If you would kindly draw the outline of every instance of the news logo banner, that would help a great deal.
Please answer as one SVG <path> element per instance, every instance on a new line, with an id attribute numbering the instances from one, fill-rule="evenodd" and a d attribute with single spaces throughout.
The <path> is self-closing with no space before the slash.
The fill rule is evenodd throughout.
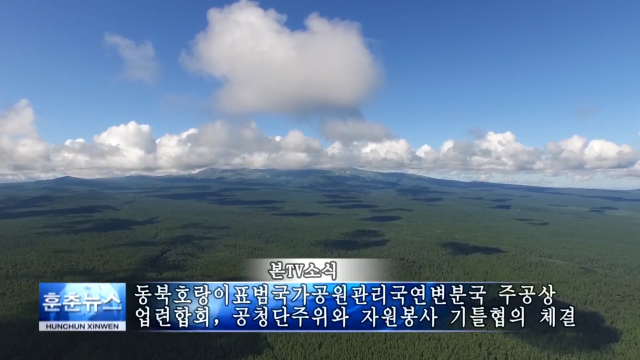
<path id="1" fill-rule="evenodd" d="M 126 284 L 122 283 L 39 283 L 39 331 L 126 331 Z"/>
<path id="2" fill-rule="evenodd" d="M 349 282 L 285 283 L 263 282 L 172 282 L 168 283 L 139 283 L 129 287 L 130 294 L 134 299 L 129 309 L 129 330 L 173 331 L 252 332 L 375 332 L 394 331 L 427 332 L 481 332 L 525 329 L 526 307 L 536 299 L 545 307 L 538 311 L 536 322 L 547 322 L 549 327 L 555 327 L 557 320 L 566 327 L 573 327 L 573 307 L 557 310 L 553 305 L 553 297 L 556 293 L 552 285 L 539 286 L 537 293 L 532 285 L 485 283 Z"/>

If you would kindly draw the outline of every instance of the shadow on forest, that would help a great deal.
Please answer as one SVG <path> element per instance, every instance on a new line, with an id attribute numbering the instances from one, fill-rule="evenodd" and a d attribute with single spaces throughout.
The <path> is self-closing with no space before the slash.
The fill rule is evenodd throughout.
<path id="1" fill-rule="evenodd" d="M 38 301 L 26 301 L 12 313 L 12 319 L 0 319 L 0 334 L 3 344 L 0 348 L 0 358 L 17 360 L 28 359 L 55 359 L 82 358 L 95 360 L 120 359 L 178 359 L 185 358 L 198 359 L 212 356 L 216 359 L 225 360 L 238 360 L 259 355 L 270 347 L 264 336 L 256 333 L 238 334 L 218 334 L 214 333 L 198 334 L 163 334 L 159 333 L 79 332 L 44 333 L 38 332 L 36 309 L 38 309 Z"/>
<path id="2" fill-rule="evenodd" d="M 207 202 L 217 205 L 226 206 L 261 206 L 272 205 L 276 204 L 285 203 L 285 201 L 277 200 L 245 200 L 239 199 L 222 198 L 218 199 L 212 199 Z"/>
<path id="3" fill-rule="evenodd" d="M 364 201 L 355 199 L 351 200 L 346 199 L 344 200 L 335 199 L 333 200 L 319 201 L 316 203 L 321 204 L 344 204 L 357 203 L 361 203 Z"/>
<path id="4" fill-rule="evenodd" d="M 375 247 L 381 247 L 386 245 L 390 241 L 385 239 L 375 240 L 366 240 L 344 239 L 336 239 L 332 240 L 325 240 L 318 243 L 326 249 L 335 250 L 353 251 L 357 251 Z"/>
<path id="5" fill-rule="evenodd" d="M 550 224 L 551 223 L 544 221 L 540 221 L 542 222 L 531 222 L 527 223 L 530 225 L 539 226 L 546 226 Z"/>
<path id="6" fill-rule="evenodd" d="M 489 207 L 488 209 L 492 209 L 507 210 L 511 210 L 512 205 L 497 205 L 493 207 Z"/>
<path id="7" fill-rule="evenodd" d="M 413 198 L 410 200 L 424 202 L 428 203 L 439 202 L 443 201 L 444 199 L 440 197 L 435 197 L 431 198 Z"/>
<path id="8" fill-rule="evenodd" d="M 534 219 L 524 218 L 516 218 L 518 219 L 514 219 L 514 220 L 526 223 L 529 225 L 542 226 L 546 226 L 550 224 L 549 222 L 543 221 L 538 221 Z"/>
<path id="9" fill-rule="evenodd" d="M 577 196 L 588 198 L 599 199 L 606 200 L 614 202 L 640 202 L 640 199 L 632 198 L 615 197 L 609 196 L 593 196 L 579 195 Z"/>
<path id="10" fill-rule="evenodd" d="M 440 243 L 440 246 L 448 251 L 451 255 L 462 256 L 477 254 L 486 255 L 493 255 L 503 253 L 506 251 L 496 247 L 483 246 L 470 244 L 459 242 L 451 241 Z"/>
<path id="11" fill-rule="evenodd" d="M 224 193 L 231 191 L 242 191 L 257 190 L 259 189 L 243 188 L 237 187 L 239 188 L 227 188 L 216 191 L 193 192 L 155 195 L 152 197 L 171 200 L 193 200 L 206 202 L 212 204 L 223 206 L 263 206 L 283 203 L 286 201 L 276 200 L 267 200 L 253 199 L 247 200 L 236 198 L 236 195 Z"/>
<path id="12" fill-rule="evenodd" d="M 61 216 L 84 215 L 100 213 L 104 211 L 118 211 L 119 209 L 109 205 L 91 205 L 89 206 L 83 206 L 68 208 L 23 211 L 17 212 L 0 212 L 0 220 L 10 220 L 31 218 L 49 216 Z"/>
<path id="13" fill-rule="evenodd" d="M 377 180 L 367 180 L 363 181 L 358 181 L 353 183 L 343 184 L 349 187 L 356 187 L 361 190 L 365 188 L 368 192 L 373 191 L 396 188 L 398 184 L 394 182 L 383 181 Z"/>
<path id="14" fill-rule="evenodd" d="M 381 215 L 377 216 L 373 216 L 360 219 L 360 220 L 364 221 L 375 222 L 392 222 L 397 221 L 402 219 L 402 217 L 400 216 L 384 215 Z"/>
<path id="15" fill-rule="evenodd" d="M 186 223 L 179 226 L 175 229 L 193 230 L 195 229 L 202 230 L 225 230 L 230 229 L 230 227 L 225 225 L 211 225 L 202 223 L 190 222 L 191 223 Z"/>
<path id="16" fill-rule="evenodd" d="M 348 205 L 344 205 L 328 206 L 332 208 L 345 209 L 371 209 L 379 207 L 377 205 L 363 204 L 346 204 Z"/>
<path id="17" fill-rule="evenodd" d="M 543 188 L 533 187 L 529 188 L 525 187 L 520 189 L 522 191 L 533 192 L 545 194 L 550 195 L 569 196 L 585 198 L 590 199 L 596 199 L 605 200 L 613 202 L 640 202 L 640 198 L 628 198 L 617 196 L 588 195 L 571 193 L 562 192 L 553 190 L 548 188 Z"/>
<path id="18" fill-rule="evenodd" d="M 408 188 L 401 188 L 395 190 L 398 195 L 405 196 L 415 196 L 413 197 L 426 195 L 447 194 L 453 194 L 452 192 L 432 190 L 428 187 L 412 187 Z"/>
<path id="19" fill-rule="evenodd" d="M 325 213 L 313 212 L 301 212 L 294 211 L 290 212 L 285 212 L 272 214 L 276 216 L 287 217 L 314 217 L 324 215 L 329 215 Z"/>
<path id="20" fill-rule="evenodd" d="M 159 240 L 136 240 L 132 241 L 128 241 L 124 243 L 115 245 L 111 245 L 105 248 L 116 248 L 127 247 L 138 248 L 153 247 L 158 246 L 162 244 Z"/>
<path id="21" fill-rule="evenodd" d="M 619 208 L 615 207 L 605 206 L 601 206 L 603 207 L 594 207 L 590 208 L 589 212 L 602 214 L 606 214 L 606 211 L 613 210 L 619 210 Z"/>
<path id="22" fill-rule="evenodd" d="M 183 235 L 178 235 L 162 241 L 164 243 L 171 245 L 171 246 L 176 245 L 180 246 L 191 245 L 198 245 L 204 242 L 207 242 L 217 240 L 218 238 L 211 236 L 198 236 L 191 234 L 181 234 Z"/>
<path id="23" fill-rule="evenodd" d="M 199 200 L 203 201 L 214 198 L 221 198 L 230 197 L 234 195 L 225 194 L 218 191 L 203 191 L 201 192 L 172 193 L 168 194 L 154 195 L 153 197 L 170 200 Z"/>
<path id="24" fill-rule="evenodd" d="M 144 220 L 140 220 L 121 218 L 113 218 L 94 220 L 79 220 L 56 224 L 54 225 L 48 225 L 42 228 L 49 229 L 56 229 L 61 232 L 68 234 L 93 233 L 103 233 L 117 231 L 125 231 L 132 230 L 136 227 L 156 224 L 160 222 L 155 217 Z"/>
<path id="25" fill-rule="evenodd" d="M 372 209 L 369 211 L 376 213 L 384 213 L 403 212 L 411 212 L 415 211 L 413 209 L 405 208 L 392 208 L 388 209 Z"/>
<path id="26" fill-rule="evenodd" d="M 130 241 L 126 241 L 122 243 L 108 245 L 103 247 L 103 249 L 110 249 L 127 247 L 136 248 L 142 248 L 164 246 L 160 256 L 166 255 L 169 251 L 173 250 L 173 246 L 177 246 L 196 245 L 196 247 L 202 243 L 210 241 L 217 240 L 217 238 L 212 236 L 199 236 L 191 234 L 184 234 L 162 239 L 138 240 Z"/>
<path id="27" fill-rule="evenodd" d="M 176 191 L 192 191 L 199 190 L 197 191 L 209 190 L 212 188 L 208 185 L 197 185 L 175 186 L 170 186 L 164 185 L 162 186 L 158 186 L 149 188 L 149 187 L 142 188 L 135 191 L 138 194 L 147 194 L 164 193 L 162 194 L 172 193 Z M 158 197 L 157 195 L 153 197 Z"/>
<path id="28" fill-rule="evenodd" d="M 279 211 L 283 210 L 283 207 L 267 205 L 263 206 L 249 206 L 248 208 L 255 210 L 260 210 L 268 212 L 275 211 Z"/>
<path id="29" fill-rule="evenodd" d="M 56 200 L 54 197 L 46 195 L 39 195 L 41 196 L 25 197 L 7 197 L 1 200 L 3 204 L 0 208 L 1 211 L 11 211 L 20 210 L 51 205 Z"/>
<path id="30" fill-rule="evenodd" d="M 251 191 L 256 191 L 261 190 L 260 188 L 240 187 L 229 187 L 225 188 L 221 188 L 217 190 L 220 192 L 232 192 Z"/>
<path id="31" fill-rule="evenodd" d="M 604 317 L 597 312 L 574 309 L 575 328 L 565 328 L 560 319 L 564 313 L 560 309 L 569 309 L 570 304 L 554 298 L 552 305 L 556 308 L 556 327 L 552 328 L 545 322 L 541 322 L 541 310 L 548 307 L 540 299 L 536 299 L 530 304 L 524 304 L 519 296 L 510 299 L 509 308 L 513 309 L 512 305 L 525 307 L 525 330 L 521 330 L 514 324 L 505 325 L 505 330 L 516 330 L 506 334 L 518 338 L 531 346 L 542 350 L 559 354 L 574 354 L 578 352 L 594 352 L 601 351 L 621 340 L 621 332 L 616 328 L 606 325 Z M 497 297 L 485 303 L 485 308 L 496 308 L 504 305 L 504 299 Z"/>
<path id="32" fill-rule="evenodd" d="M 348 195 L 334 194 L 323 194 L 322 196 L 326 197 L 325 198 L 337 200 L 359 200 L 359 197 L 357 196 Z"/>
<path id="33" fill-rule="evenodd" d="M 374 229 L 356 229 L 358 230 L 348 231 L 350 232 L 345 232 L 345 236 L 351 238 L 359 239 L 378 238 L 383 237 L 384 235 L 380 230 Z"/>

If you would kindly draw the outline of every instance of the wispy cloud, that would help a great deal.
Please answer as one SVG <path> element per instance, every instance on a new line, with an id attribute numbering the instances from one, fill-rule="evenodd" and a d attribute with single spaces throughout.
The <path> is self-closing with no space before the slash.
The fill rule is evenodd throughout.
<path id="1" fill-rule="evenodd" d="M 148 41 L 137 44 L 133 41 L 116 34 L 108 33 L 104 33 L 104 42 L 110 48 L 115 49 L 124 61 L 124 74 L 129 80 L 140 81 L 151 83 L 155 81 L 159 74 L 159 66 L 156 59 L 153 45 Z"/>
<path id="2" fill-rule="evenodd" d="M 597 116 L 599 111 L 598 108 L 591 106 L 580 106 L 575 109 L 575 116 L 580 120 L 589 120 Z"/>

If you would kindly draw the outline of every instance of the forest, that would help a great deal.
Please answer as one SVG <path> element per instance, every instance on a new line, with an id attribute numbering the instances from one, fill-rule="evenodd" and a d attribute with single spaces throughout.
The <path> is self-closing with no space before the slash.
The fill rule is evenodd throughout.
<path id="1" fill-rule="evenodd" d="M 471 359 L 475 360 L 540 359 L 639 359 L 640 347 L 640 191 L 563 189 L 442 180 L 398 173 L 377 173 L 354 169 L 281 171 L 275 170 L 208 170 L 193 175 L 153 177 L 140 176 L 89 180 L 67 177 L 50 180 L 0 185 L 0 359 L 221 359 L 225 360 L 340 359 Z M 243 277 L 242 260 L 251 258 L 385 258 L 395 263 L 393 277 L 399 281 L 523 281 L 555 284 L 557 301 L 576 308 L 576 328 L 542 332 L 468 333 L 239 334 L 89 333 L 38 333 L 38 282 L 102 282 L 160 280 L 233 280 Z"/>

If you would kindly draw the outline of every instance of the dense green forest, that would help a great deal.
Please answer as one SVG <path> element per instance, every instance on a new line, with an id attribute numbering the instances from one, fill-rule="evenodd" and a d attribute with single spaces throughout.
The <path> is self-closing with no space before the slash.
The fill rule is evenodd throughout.
<path id="1" fill-rule="evenodd" d="M 557 189 L 448 181 L 409 175 L 372 173 L 356 170 L 328 171 L 206 170 L 198 174 L 178 177 L 131 177 L 103 180 L 68 178 L 0 186 L 0 359 L 278 359 L 496 359 L 640 359 L 640 191 L 620 191 Z M 189 334 L 129 333 L 38 333 L 38 282 L 169 280 L 212 280 L 237 279 L 243 275 L 242 259 L 261 257 L 338 257 L 387 258 L 393 260 L 396 280 L 425 281 L 536 281 L 555 284 L 558 301 L 575 306 L 577 328 L 543 333 L 417 334 Z"/>

